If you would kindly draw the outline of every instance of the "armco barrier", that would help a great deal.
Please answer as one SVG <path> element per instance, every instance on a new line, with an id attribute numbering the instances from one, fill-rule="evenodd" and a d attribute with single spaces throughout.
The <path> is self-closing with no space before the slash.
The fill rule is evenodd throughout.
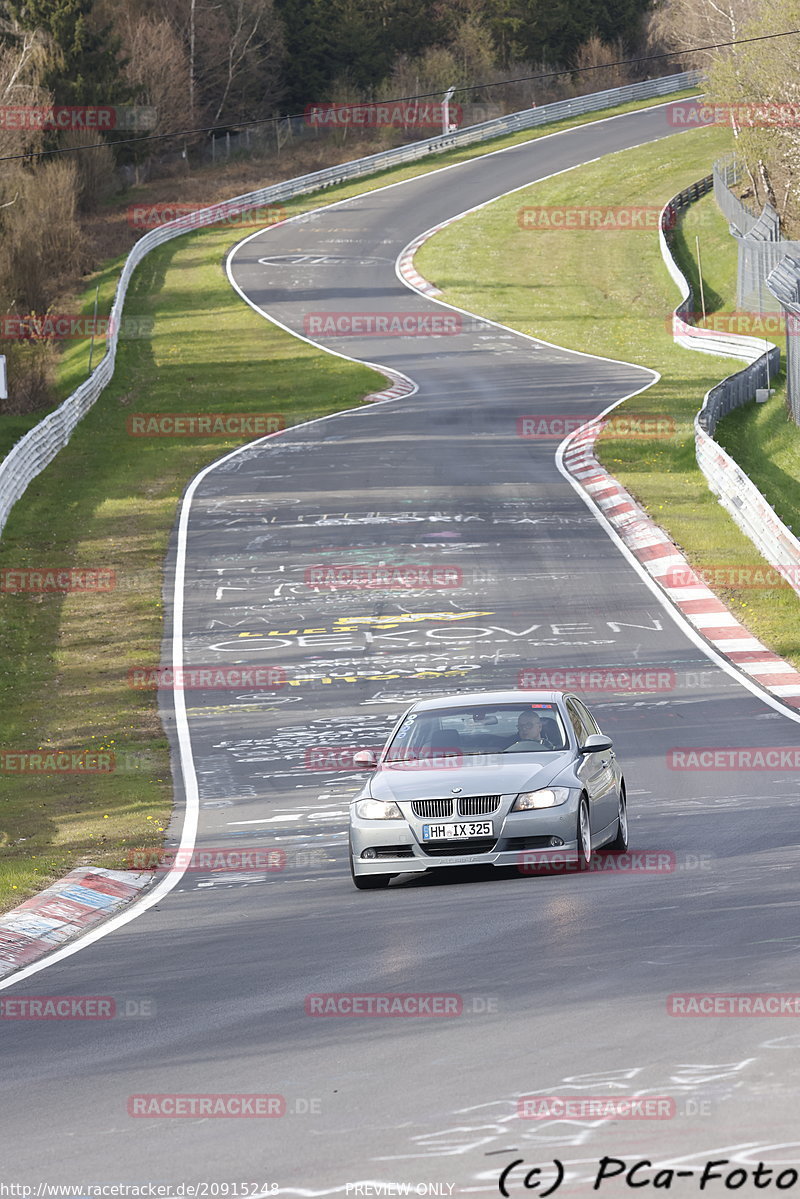
<path id="1" fill-rule="evenodd" d="M 714 162 L 713 171 L 715 200 L 728 221 L 737 243 L 737 309 L 762 314 L 778 312 L 781 308 L 766 282 L 769 274 L 787 254 L 800 255 L 800 242 L 782 239 L 779 213 L 771 204 L 765 203 L 760 215 L 735 195 L 731 188 L 742 176 L 742 167 L 734 154 Z"/>
<path id="2" fill-rule="evenodd" d="M 800 331 L 800 257 L 788 255 L 772 270 L 767 280 L 770 291 L 781 305 L 788 334 L 787 339 L 786 364 L 787 394 L 790 410 L 795 424 L 800 425 L 800 347 L 797 342 Z"/>
<path id="3" fill-rule="evenodd" d="M 672 199 L 662 210 L 659 233 L 662 255 L 669 272 L 683 298 L 673 314 L 673 339 L 686 348 L 743 360 L 749 364 L 708 391 L 694 422 L 697 461 L 716 497 L 771 565 L 800 567 L 800 542 L 778 517 L 759 490 L 713 437 L 719 419 L 734 409 L 754 399 L 756 388 L 768 388 L 770 378 L 779 370 L 780 354 L 779 348 L 763 340 L 697 328 L 683 319 L 693 306 L 691 287 L 672 256 L 666 234 L 678 212 L 711 189 L 713 181 L 710 175 Z M 800 595 L 800 569 L 785 572 L 793 589 Z"/>
<path id="4" fill-rule="evenodd" d="M 74 429 L 108 383 L 113 374 L 121 318 L 128 284 L 135 268 L 152 249 L 184 233 L 230 217 L 234 211 L 285 200 L 373 173 L 378 170 L 414 161 L 440 151 L 465 146 L 632 101 L 658 97 L 697 86 L 702 77 L 699 71 L 691 71 L 578 97 L 511 114 L 448 134 L 401 146 L 254 191 L 171 222 L 145 234 L 132 249 L 121 272 L 112 308 L 106 353 L 94 371 L 74 393 L 16 443 L 0 465 L 0 533 L 12 508 L 31 482 L 68 442 Z"/>

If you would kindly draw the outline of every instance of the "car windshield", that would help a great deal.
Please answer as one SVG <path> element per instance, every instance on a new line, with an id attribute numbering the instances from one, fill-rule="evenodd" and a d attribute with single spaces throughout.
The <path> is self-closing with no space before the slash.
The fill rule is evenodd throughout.
<path id="1" fill-rule="evenodd" d="M 387 750 L 386 759 L 394 762 L 465 755 L 558 752 L 567 748 L 568 741 L 560 714 L 555 704 L 518 702 L 411 712 L 397 730 Z"/>

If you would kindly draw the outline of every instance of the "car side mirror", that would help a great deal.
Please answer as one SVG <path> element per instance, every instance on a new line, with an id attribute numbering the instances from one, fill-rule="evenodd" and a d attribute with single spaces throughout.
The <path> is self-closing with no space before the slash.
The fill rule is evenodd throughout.
<path id="1" fill-rule="evenodd" d="M 374 750 L 368 749 L 356 751 L 353 757 L 353 762 L 356 767 L 371 768 L 375 768 L 377 764 L 377 756 Z"/>
<path id="2" fill-rule="evenodd" d="M 613 745 L 611 738 L 602 734 L 590 735 L 580 748 L 579 753 L 584 754 L 606 751 L 611 749 Z"/>

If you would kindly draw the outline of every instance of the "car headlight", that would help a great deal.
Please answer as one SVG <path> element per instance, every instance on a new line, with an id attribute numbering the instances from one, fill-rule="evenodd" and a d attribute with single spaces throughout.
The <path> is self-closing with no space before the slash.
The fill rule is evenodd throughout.
<path id="1" fill-rule="evenodd" d="M 383 801 L 372 799 L 363 799 L 355 802 L 355 813 L 359 818 L 372 820 L 403 819 L 403 815 L 397 804 L 392 801 Z"/>
<path id="2" fill-rule="evenodd" d="M 511 810 L 516 811 L 548 808 L 558 806 L 565 803 L 569 796 L 569 789 L 564 787 L 555 787 L 528 792 L 518 794 L 515 800 Z"/>

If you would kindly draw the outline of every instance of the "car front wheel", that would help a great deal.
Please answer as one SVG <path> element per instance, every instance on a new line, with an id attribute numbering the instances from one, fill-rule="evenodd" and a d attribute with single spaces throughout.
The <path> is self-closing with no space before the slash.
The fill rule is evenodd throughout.
<path id="1" fill-rule="evenodd" d="M 382 889 L 388 886 L 393 875 L 389 874 L 356 875 L 353 864 L 352 849 L 349 849 L 348 855 L 349 859 L 351 876 L 355 887 L 360 890 L 369 890 Z"/>
<path id="2" fill-rule="evenodd" d="M 352 872 L 353 881 L 356 888 L 360 890 L 366 890 L 381 889 L 387 887 L 393 876 L 388 874 L 370 875 L 363 875 L 359 876 Z"/>
<path id="3" fill-rule="evenodd" d="M 577 854 L 578 870 L 583 871 L 590 869 L 592 857 L 592 846 L 589 808 L 587 798 L 582 796 L 579 805 L 577 823 Z"/>
<path id="4" fill-rule="evenodd" d="M 629 844 L 629 836 L 626 795 L 623 783 L 620 788 L 619 800 L 618 823 L 618 827 L 617 834 L 614 840 L 609 843 L 606 848 L 611 851 L 619 852 L 623 852 L 627 851 Z"/>

